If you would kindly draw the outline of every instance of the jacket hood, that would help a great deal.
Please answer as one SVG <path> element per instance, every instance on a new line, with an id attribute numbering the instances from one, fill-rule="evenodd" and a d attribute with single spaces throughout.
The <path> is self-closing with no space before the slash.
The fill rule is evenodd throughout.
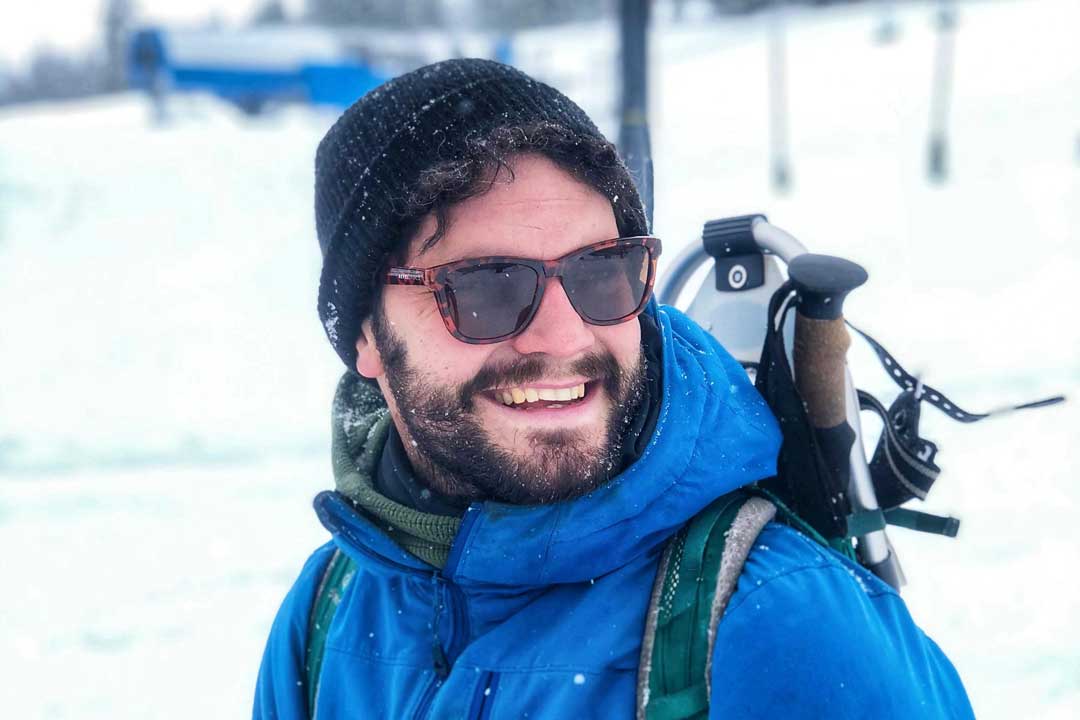
<path id="1" fill-rule="evenodd" d="M 461 584 L 533 587 L 590 580 L 606 574 L 657 548 L 688 520 L 717 497 L 774 473 L 781 437 L 775 419 L 741 367 L 708 333 L 676 309 L 651 303 L 648 309 L 660 327 L 662 342 L 662 387 L 659 414 L 653 434 L 641 456 L 612 480 L 591 493 L 574 500 L 543 505 L 521 506 L 488 501 L 473 503 L 466 511 L 442 575 Z M 322 523 L 333 533 L 340 547 L 372 570 L 431 572 L 435 569 L 401 549 L 382 531 L 356 511 L 341 494 L 324 491 L 314 502 Z M 370 434 L 385 439 L 385 432 Z M 373 448 L 361 449 L 366 457 Z"/>

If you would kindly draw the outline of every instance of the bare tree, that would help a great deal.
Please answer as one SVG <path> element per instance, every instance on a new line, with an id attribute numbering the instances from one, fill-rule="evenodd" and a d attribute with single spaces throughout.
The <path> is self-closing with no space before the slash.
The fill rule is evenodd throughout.
<path id="1" fill-rule="evenodd" d="M 362 25 L 388 27 L 407 27 L 440 26 L 444 25 L 443 2 L 439 0 L 307 0 L 306 4 L 308 17 L 315 22 L 331 25 Z"/>
<path id="2" fill-rule="evenodd" d="M 288 16 L 281 0 L 266 0 L 256 11 L 251 20 L 251 25 L 278 25 L 288 23 Z"/>
<path id="3" fill-rule="evenodd" d="M 103 84 L 105 91 L 117 91 L 126 87 L 126 58 L 129 34 L 131 30 L 134 14 L 134 6 L 132 0 L 107 0 L 103 17 L 105 61 Z"/>
<path id="4" fill-rule="evenodd" d="M 613 0 L 476 0 L 477 12 L 479 19 L 477 26 L 509 30 L 561 23 L 578 20 L 589 20 L 613 13 L 614 4 Z"/>

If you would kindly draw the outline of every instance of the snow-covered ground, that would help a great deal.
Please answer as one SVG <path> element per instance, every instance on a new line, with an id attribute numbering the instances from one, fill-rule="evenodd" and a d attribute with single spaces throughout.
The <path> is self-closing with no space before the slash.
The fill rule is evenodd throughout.
<path id="1" fill-rule="evenodd" d="M 319 261 L 311 210 L 313 148 L 333 117 L 298 109 L 251 121 L 206 98 L 177 102 L 170 125 L 155 127 L 141 98 L 123 97 L 86 103 L 27 108 L 0 113 L 0 444 L 0 714 L 4 717 L 235 717 L 247 715 L 261 647 L 277 604 L 309 551 L 326 537 L 310 510 L 310 496 L 330 483 L 327 451 L 330 397 L 339 369 L 313 311 Z M 653 82 L 656 226 L 670 261 L 708 218 L 761 210 L 819 252 L 845 255 L 866 265 L 872 280 L 848 301 L 849 315 L 921 375 L 970 411 L 1065 392 L 1073 403 L 965 427 L 926 414 L 944 472 L 927 509 L 958 514 L 965 522 L 956 541 L 892 531 L 910 581 L 904 594 L 917 619 L 956 662 L 980 717 L 1075 717 L 1080 708 L 1080 583 L 1073 570 L 1080 536 L 1074 517 L 1080 503 L 1080 333 L 1073 288 L 1080 269 L 1080 64 L 1074 38 L 1080 17 L 1076 0 L 961 3 L 955 46 L 949 181 L 938 186 L 926 182 L 925 151 L 935 36 L 932 6 L 907 3 L 896 12 L 900 36 L 890 45 L 873 42 L 881 14 L 864 6 L 674 24 L 661 15 L 654 38 Z M 614 134 L 610 75 L 596 70 L 610 59 L 614 29 L 601 25 L 562 29 L 521 40 L 522 65 L 565 86 Z M 768 185 L 767 41 L 780 28 L 786 41 L 794 186 L 788 195 L 775 195 Z M 858 384 L 889 398 L 891 386 L 867 351 L 858 349 L 852 359 Z"/>

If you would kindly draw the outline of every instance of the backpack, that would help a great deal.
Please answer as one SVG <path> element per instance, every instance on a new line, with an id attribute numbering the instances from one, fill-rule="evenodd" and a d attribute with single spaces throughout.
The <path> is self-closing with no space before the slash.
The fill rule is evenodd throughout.
<path id="1" fill-rule="evenodd" d="M 719 498 L 699 513 L 665 544 L 653 585 L 642 643 L 635 704 L 637 720 L 669 720 L 707 717 L 711 691 L 710 680 L 712 650 L 717 627 L 736 588 L 743 566 L 762 528 L 777 516 L 823 545 L 830 545 L 782 504 L 777 498 L 758 488 L 742 488 Z M 345 590 L 355 573 L 355 562 L 339 549 L 334 552 L 318 587 L 309 618 L 304 681 L 310 717 L 315 717 L 320 674 L 330 624 Z"/>

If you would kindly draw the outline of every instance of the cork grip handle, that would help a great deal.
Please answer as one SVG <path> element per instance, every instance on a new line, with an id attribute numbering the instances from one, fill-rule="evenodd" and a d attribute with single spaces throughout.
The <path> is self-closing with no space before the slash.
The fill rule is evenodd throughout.
<path id="1" fill-rule="evenodd" d="M 795 321 L 794 354 L 795 382 L 798 390 L 805 403 L 810 421 L 813 427 L 822 429 L 835 427 L 846 421 L 845 362 L 851 339 L 842 318 L 828 320 L 811 318 L 798 314 Z"/>
<path id="2" fill-rule="evenodd" d="M 848 292 L 866 282 L 868 275 L 862 267 L 845 259 L 822 255 L 804 254 L 793 259 L 789 266 L 789 276 L 799 295 L 799 303 L 795 326 L 794 359 L 796 386 L 806 405 L 810 421 L 815 428 L 824 429 L 837 427 L 846 422 L 846 354 L 851 342 L 843 320 L 843 304 Z"/>

